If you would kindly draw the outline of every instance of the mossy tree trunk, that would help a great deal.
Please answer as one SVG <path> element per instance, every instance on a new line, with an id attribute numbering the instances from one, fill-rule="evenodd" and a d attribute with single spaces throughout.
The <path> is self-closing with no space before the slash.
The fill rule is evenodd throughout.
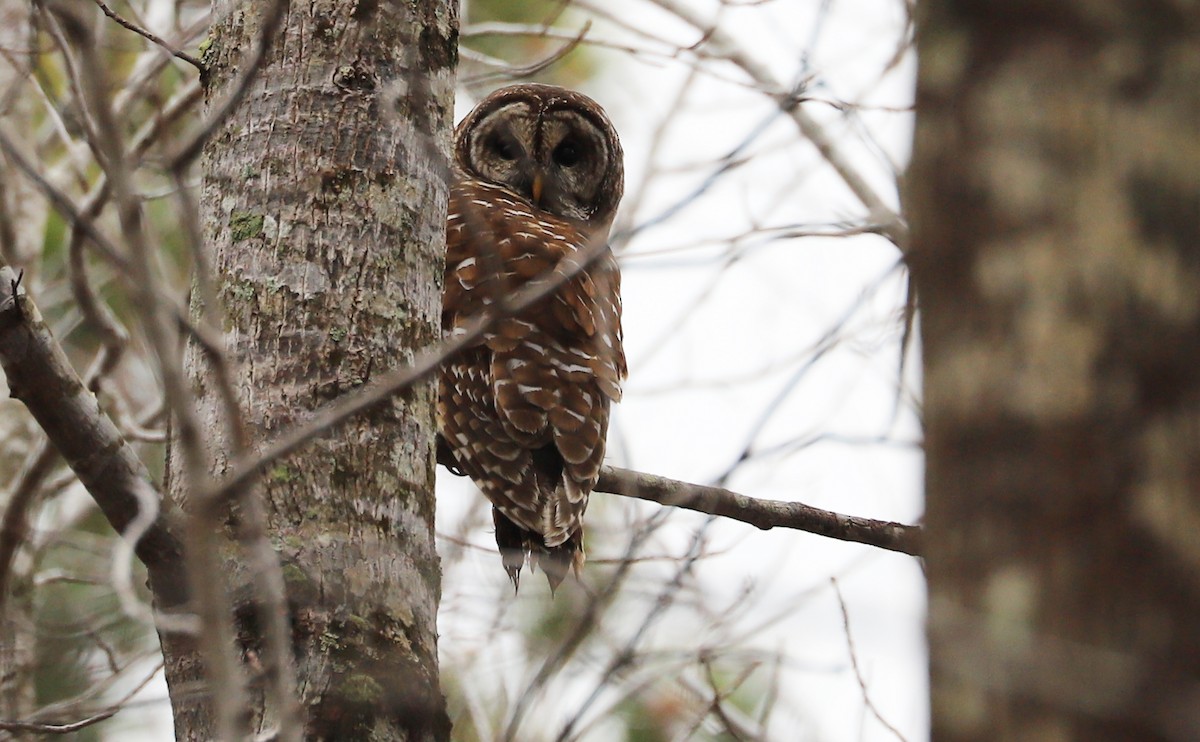
<path id="1" fill-rule="evenodd" d="M 408 360 L 439 337 L 440 284 L 446 202 L 445 167 L 451 122 L 457 37 L 457 3 L 382 3 L 365 0 L 291 2 L 267 57 L 243 102 L 210 138 L 203 156 L 202 222 L 230 359 L 252 449 L 311 418 L 311 413 Z M 449 731 L 438 683 L 435 623 L 441 575 L 434 547 L 434 385 L 425 382 L 367 414 L 323 433 L 301 451 L 273 465 L 255 487 L 266 506 L 269 538 L 277 551 L 287 585 L 305 735 L 309 739 L 446 739 Z M 210 105 L 227 96 L 262 31 L 264 1 L 214 0 L 214 23 L 203 51 Z M 217 724 L 207 694 L 190 692 L 205 676 L 195 647 L 182 640 L 163 640 L 179 739 L 210 739 Z M 190 346 L 184 359 L 217 478 L 228 470 L 235 448 L 211 364 Z M 222 555 L 227 588 L 235 604 L 240 655 L 253 677 L 258 647 L 245 551 L 231 546 Z M 170 494 L 188 506 L 181 441 L 175 440 L 170 458 Z M 250 714 L 266 727 L 273 711 L 253 692 Z"/>
<path id="2" fill-rule="evenodd" d="M 920 3 L 916 142 L 908 192 L 913 231 L 912 267 L 920 298 L 924 341 L 932 707 L 934 740 L 1187 740 L 1200 738 L 1200 401 L 1200 21 L 1182 3 L 1037 0 L 1016 3 L 931 0 Z"/>

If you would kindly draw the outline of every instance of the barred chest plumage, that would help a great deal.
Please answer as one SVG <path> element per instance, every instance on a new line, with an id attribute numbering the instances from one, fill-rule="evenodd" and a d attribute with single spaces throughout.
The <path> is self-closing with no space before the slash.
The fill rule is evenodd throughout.
<path id="1" fill-rule="evenodd" d="M 622 345 L 619 267 L 604 244 L 620 192 L 620 148 L 599 107 L 581 95 L 546 86 L 515 86 L 489 96 L 460 126 L 456 136 L 456 180 L 451 189 L 442 327 L 451 334 L 531 280 L 553 274 L 563 260 L 602 249 L 598 257 L 541 302 L 495 322 L 477 344 L 443 363 L 440 374 L 439 407 L 441 434 L 459 467 L 472 478 L 493 504 L 497 541 L 506 569 L 516 585 L 522 565 L 541 566 L 553 588 L 583 561 L 583 514 L 603 460 L 611 404 L 619 399 L 626 366 Z M 600 190 L 615 178 L 616 190 Z M 562 215 L 545 210 L 546 205 L 557 206 Z M 591 173 L 571 172 L 581 166 L 590 167 Z"/>

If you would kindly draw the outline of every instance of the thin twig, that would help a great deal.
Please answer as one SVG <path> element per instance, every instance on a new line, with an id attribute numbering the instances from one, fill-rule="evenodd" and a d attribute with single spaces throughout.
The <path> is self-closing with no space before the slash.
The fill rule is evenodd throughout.
<path id="1" fill-rule="evenodd" d="M 66 73 L 67 83 L 73 98 L 77 103 L 78 125 L 85 132 L 84 143 L 89 149 L 93 158 L 98 162 L 102 161 L 103 155 L 95 148 L 96 136 L 94 116 L 79 88 L 80 63 L 73 53 L 61 27 L 61 17 L 48 11 L 49 3 L 38 6 L 46 19 L 45 27 L 59 49 Z M 62 131 L 63 140 L 70 152 L 75 152 L 71 145 L 78 141 L 72 138 L 65 127 Z M 82 182 L 86 178 L 77 166 L 77 174 Z"/>
<path id="2" fill-rule="evenodd" d="M 81 720 L 64 724 L 57 724 L 26 720 L 0 720 L 0 731 L 31 732 L 43 734 L 71 734 L 93 725 L 111 718 L 123 709 L 130 699 L 142 691 L 154 678 L 162 668 L 163 664 L 159 663 L 147 676 L 117 702 L 106 708 L 92 715 Z"/>
<path id="3" fill-rule="evenodd" d="M 738 677 L 729 682 L 729 691 L 722 692 L 718 687 L 718 680 L 714 673 L 713 657 L 705 655 L 700 658 L 705 670 L 705 676 L 712 694 L 709 706 L 711 713 L 719 720 L 726 731 L 733 739 L 742 742 L 753 740 L 761 740 L 763 736 L 760 730 L 753 729 L 737 708 L 727 708 L 724 703 L 725 698 L 735 693 L 758 668 L 756 664 L 751 664 L 744 668 Z"/>
<path id="4" fill-rule="evenodd" d="M 895 735 L 902 742 L 907 742 L 903 734 L 885 719 L 870 699 L 865 682 L 860 670 L 851 631 L 847 608 L 836 577 L 831 577 L 830 580 L 840 607 L 846 637 L 853 671 L 861 692 L 864 703 L 873 716 L 887 729 Z"/>
<path id="5" fill-rule="evenodd" d="M 628 496 L 738 520 L 764 530 L 776 527 L 791 528 L 835 539 L 865 544 L 914 556 L 922 556 L 922 527 L 845 515 L 796 502 L 789 502 L 752 498 L 723 488 L 692 484 L 654 475 L 607 466 L 602 469 L 595 491 Z"/>
<path id="6" fill-rule="evenodd" d="M 596 682 L 590 694 L 575 711 L 558 735 L 555 742 L 567 742 L 582 716 L 598 700 L 620 672 L 635 660 L 637 647 L 649 630 L 675 601 L 681 593 L 685 578 L 690 575 L 695 564 L 704 555 L 708 529 L 713 519 L 711 516 L 694 534 L 687 553 L 677 564 L 672 578 L 664 582 L 654 602 L 646 612 L 639 624 L 620 650 L 616 651 Z M 515 735 L 515 721 L 508 729 Z"/>
<path id="7" fill-rule="evenodd" d="M 702 34 L 702 42 L 747 74 L 763 92 L 773 97 L 791 118 L 803 135 L 807 138 L 866 208 L 871 222 L 884 225 L 880 231 L 902 250 L 907 250 L 909 227 L 902 216 L 892 209 L 845 156 L 822 126 L 802 108 L 796 91 L 780 83 L 770 68 L 753 57 L 725 28 L 709 23 L 691 7 L 678 0 L 650 0 L 655 4 L 686 22 Z"/>
<path id="8" fill-rule="evenodd" d="M 102 173 L 86 197 L 80 209 L 80 219 L 73 222 L 68 243 L 68 273 L 73 294 L 80 309 L 91 326 L 100 336 L 101 341 L 109 351 L 108 364 L 113 365 L 119 360 L 128 340 L 128 333 L 104 303 L 98 300 L 89 281 L 83 251 L 85 233 L 84 222 L 90 222 L 97 217 L 110 196 L 107 175 Z M 141 157 L 169 125 L 200 100 L 201 85 L 196 81 L 187 86 L 166 105 L 160 115 L 147 122 L 134 136 L 130 145 L 130 157 Z M 95 383 L 89 383 L 89 388 L 98 391 Z"/>
<path id="9" fill-rule="evenodd" d="M 570 41 L 578 35 L 562 29 L 548 28 L 539 25 L 498 22 L 482 22 L 461 27 L 460 41 L 465 41 L 494 36 L 512 38 L 526 38 L 530 37 Z M 635 56 L 645 56 L 670 60 L 679 51 L 672 48 L 660 39 L 652 40 L 664 44 L 664 50 L 653 50 L 634 46 L 610 39 L 598 39 L 594 35 L 581 40 L 581 44 L 620 52 Z"/>
<path id="10" fill-rule="evenodd" d="M 641 170 L 644 173 L 625 198 L 625 202 L 634 206 L 625 213 L 617 215 L 619 220 L 614 226 L 612 232 L 616 234 L 632 234 L 637 210 L 641 208 L 651 184 L 660 173 L 657 161 L 670 130 L 685 108 L 686 99 L 695 86 L 700 71 L 694 65 L 688 67 L 686 76 L 676 90 L 671 103 L 667 108 L 668 113 L 658 123 L 651 135 Z"/>
<path id="11" fill-rule="evenodd" d="M 588 20 L 573 38 L 567 40 L 559 47 L 541 59 L 524 66 L 516 67 L 499 60 L 493 60 L 481 54 L 475 53 L 477 59 L 487 59 L 487 64 L 501 67 L 498 72 L 474 76 L 467 78 L 462 81 L 467 86 L 494 79 L 519 79 L 534 75 L 559 61 L 578 47 L 585 39 L 592 25 Z M 464 49 L 460 53 L 465 55 L 470 51 Z"/>
<path id="12" fill-rule="evenodd" d="M 124 18 L 111 9 L 103 0 L 93 0 L 106 16 L 128 30 L 142 37 L 160 47 L 171 55 L 195 67 L 199 72 L 204 73 L 205 68 L 201 61 L 191 55 L 171 47 L 167 42 L 147 30 L 140 27 Z"/>
<path id="13" fill-rule="evenodd" d="M 85 218 L 69 196 L 52 184 L 25 155 L 4 130 L 0 127 L 0 150 L 38 189 L 69 225 L 78 225 L 86 235 L 91 246 L 103 260 L 116 269 L 134 288 L 138 287 L 130 262 L 107 236 L 101 231 L 93 220 Z M 206 351 L 215 348 L 219 348 L 221 344 L 212 332 L 191 322 L 187 312 L 177 303 L 176 298 L 157 287 L 156 292 L 161 307 L 189 338 L 205 347 Z"/>
<path id="14" fill-rule="evenodd" d="M 613 576 L 605 585 L 603 590 L 592 598 L 585 613 L 574 625 L 572 632 L 559 646 L 555 653 L 547 657 L 514 706 L 510 716 L 502 739 L 506 742 L 517 739 L 516 733 L 534 697 L 558 672 L 596 629 L 606 610 L 616 599 L 622 586 L 631 573 L 633 562 L 631 558 L 648 538 L 661 526 L 665 519 L 665 510 L 650 518 L 632 536 L 626 550 L 627 559 L 622 560 Z"/>
<path id="15" fill-rule="evenodd" d="M 27 537 L 29 529 L 27 511 L 33 503 L 42 483 L 57 461 L 57 452 L 45 437 L 40 437 L 28 454 L 11 492 L 6 499 L 7 503 L 0 525 L 0 615 L 3 615 L 8 591 L 8 584 L 16 552 Z"/>
<path id="16" fill-rule="evenodd" d="M 162 72 L 173 58 L 147 49 L 135 63 L 123 82 L 121 89 L 115 92 L 112 99 L 112 106 L 119 119 L 129 115 L 135 105 L 147 99 L 150 94 L 159 92 Z M 210 27 L 211 8 L 207 8 L 197 14 L 186 27 L 177 30 L 175 38 L 170 44 L 175 47 L 191 44 Z M 192 81 L 199 82 L 199 77 Z"/>

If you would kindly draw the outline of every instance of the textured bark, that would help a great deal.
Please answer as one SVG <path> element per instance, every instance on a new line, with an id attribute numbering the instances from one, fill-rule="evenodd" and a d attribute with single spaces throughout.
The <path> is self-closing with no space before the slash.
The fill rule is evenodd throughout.
<path id="1" fill-rule="evenodd" d="M 916 139 L 908 192 L 913 230 L 912 266 L 921 301 L 924 339 L 933 738 L 937 740 L 1200 740 L 1200 439 L 1200 64 L 1200 20 L 1187 3 L 1062 0 L 999 2 L 931 0 L 921 3 Z"/>
<path id="2" fill-rule="evenodd" d="M 265 63 L 243 102 L 204 148 L 202 212 L 236 383 L 253 447 L 307 420 L 313 411 L 403 362 L 439 337 L 440 282 L 446 205 L 445 166 L 451 120 L 457 36 L 456 4 L 319 0 L 292 4 Z M 448 724 L 438 683 L 435 623 L 441 576 L 434 545 L 434 386 L 426 381 L 312 441 L 302 452 L 274 464 L 256 487 L 268 510 L 269 534 L 284 566 L 307 739 L 447 739 Z M 209 101 L 219 101 L 240 71 L 241 55 L 257 42 L 262 4 L 248 0 L 216 0 L 214 25 L 204 51 Z M 228 420 L 210 367 L 192 347 L 184 357 L 219 478 L 232 464 L 225 426 Z M 189 682 L 203 678 L 194 653 L 184 647 L 168 664 L 178 739 L 205 739 L 213 729 L 212 712 L 185 692 Z M 226 573 L 238 604 L 239 638 L 247 658 L 259 653 L 247 566 L 229 549 Z M 171 454 L 171 492 L 186 498 L 178 441 Z M 264 726 L 272 710 L 258 709 Z"/>

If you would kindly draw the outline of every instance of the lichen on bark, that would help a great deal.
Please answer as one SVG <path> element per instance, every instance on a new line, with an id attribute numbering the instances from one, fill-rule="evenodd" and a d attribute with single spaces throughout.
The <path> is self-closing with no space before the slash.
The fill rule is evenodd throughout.
<path id="1" fill-rule="evenodd" d="M 208 255 L 221 301 L 226 345 L 252 445 L 258 445 L 309 419 L 313 412 L 403 362 L 438 338 L 446 191 L 445 177 L 453 98 L 453 48 L 458 31 L 455 3 L 421 3 L 410 16 L 407 4 L 321 0 L 292 6 L 245 101 L 214 134 L 203 154 L 202 209 Z M 310 735 L 365 734 L 380 739 L 446 740 L 449 728 L 438 686 L 435 620 L 440 587 L 433 538 L 434 388 L 427 382 L 314 439 L 303 451 L 278 462 L 255 485 L 266 504 L 270 537 L 282 561 Z M 245 0 L 218 0 L 206 50 L 208 99 L 216 101 L 240 70 L 241 54 L 258 42 L 261 4 Z M 214 455 L 213 472 L 219 477 L 231 464 L 218 385 L 206 381 L 212 370 L 193 346 L 184 358 Z M 206 731 L 189 721 L 176 725 L 179 739 L 200 738 Z M 235 596 L 244 594 L 248 579 L 233 565 L 228 572 Z M 173 672 L 168 658 L 168 679 L 185 681 L 187 672 Z M 169 458 L 178 469 L 178 444 Z"/>

